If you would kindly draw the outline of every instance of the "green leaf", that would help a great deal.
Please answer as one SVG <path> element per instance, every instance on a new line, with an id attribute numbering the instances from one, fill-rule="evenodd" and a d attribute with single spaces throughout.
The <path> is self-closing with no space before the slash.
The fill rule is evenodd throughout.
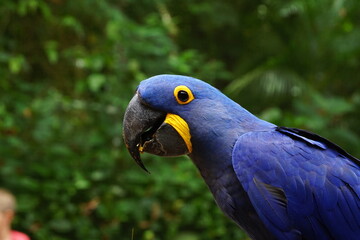
<path id="1" fill-rule="evenodd" d="M 15 74 L 19 73 L 23 68 L 25 64 L 25 60 L 24 56 L 20 55 L 16 55 L 18 56 L 10 57 L 10 58 L 8 63 L 10 72 L 14 73 Z"/>
<path id="2" fill-rule="evenodd" d="M 96 92 L 98 92 L 99 91 L 101 87 L 103 87 L 106 82 L 106 76 L 101 74 L 91 74 L 88 78 L 88 85 L 91 91 Z"/>

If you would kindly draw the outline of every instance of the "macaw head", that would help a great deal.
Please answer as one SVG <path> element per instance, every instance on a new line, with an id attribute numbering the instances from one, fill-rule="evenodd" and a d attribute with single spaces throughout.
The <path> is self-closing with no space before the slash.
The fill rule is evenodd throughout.
<path id="1" fill-rule="evenodd" d="M 146 169 L 141 160 L 140 153 L 145 152 L 162 156 L 176 156 L 188 154 L 192 154 L 205 148 L 209 151 L 216 146 L 218 142 L 225 143 L 231 142 L 233 144 L 239 133 L 245 129 L 250 128 L 255 117 L 247 111 L 221 93 L 220 91 L 208 84 L 200 80 L 185 76 L 171 75 L 159 75 L 148 79 L 141 82 L 136 91 L 135 95 L 130 102 L 125 113 L 123 125 L 123 134 L 126 146 L 134 159 L 145 171 Z"/>

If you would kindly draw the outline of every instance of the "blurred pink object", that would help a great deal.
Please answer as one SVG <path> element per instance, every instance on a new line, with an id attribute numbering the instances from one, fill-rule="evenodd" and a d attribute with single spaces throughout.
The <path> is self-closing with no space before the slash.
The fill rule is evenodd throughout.
<path id="1" fill-rule="evenodd" d="M 26 234 L 16 231 L 14 231 L 12 230 L 10 234 L 10 240 L 30 240 L 30 239 Z"/>

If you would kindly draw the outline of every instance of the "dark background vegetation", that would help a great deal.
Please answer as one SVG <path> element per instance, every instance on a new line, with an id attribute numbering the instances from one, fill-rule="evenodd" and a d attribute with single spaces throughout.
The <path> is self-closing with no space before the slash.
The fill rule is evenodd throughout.
<path id="1" fill-rule="evenodd" d="M 0 185 L 14 192 L 19 200 L 18 216 L 13 227 L 29 234 L 34 239 L 44 240 L 81 239 L 141 239 L 145 240 L 166 239 L 178 240 L 233 239 L 246 239 L 245 235 L 220 212 L 191 161 L 185 157 L 163 159 L 144 154 L 144 160 L 152 174 L 148 175 L 136 166 L 125 149 L 122 139 L 122 121 L 124 110 L 138 83 L 145 78 L 158 74 L 167 73 L 190 75 L 209 82 L 258 116 L 276 124 L 302 128 L 316 132 L 334 141 L 356 156 L 360 156 L 360 0 L 257 0 L 253 1 L 183 0 L 0 0 Z"/>

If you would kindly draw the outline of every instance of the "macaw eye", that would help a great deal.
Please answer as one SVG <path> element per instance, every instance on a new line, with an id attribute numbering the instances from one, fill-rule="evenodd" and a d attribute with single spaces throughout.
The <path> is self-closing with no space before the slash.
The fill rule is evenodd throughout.
<path id="1" fill-rule="evenodd" d="M 178 98 L 181 102 L 185 102 L 188 101 L 189 97 L 188 93 L 186 91 L 182 90 L 181 89 L 178 93 L 177 98 L 178 96 Z"/>
<path id="2" fill-rule="evenodd" d="M 193 100 L 194 98 L 194 97 L 190 89 L 187 87 L 183 85 L 179 86 L 177 86 L 174 90 L 174 95 L 176 99 L 179 104 L 187 104 Z"/>

